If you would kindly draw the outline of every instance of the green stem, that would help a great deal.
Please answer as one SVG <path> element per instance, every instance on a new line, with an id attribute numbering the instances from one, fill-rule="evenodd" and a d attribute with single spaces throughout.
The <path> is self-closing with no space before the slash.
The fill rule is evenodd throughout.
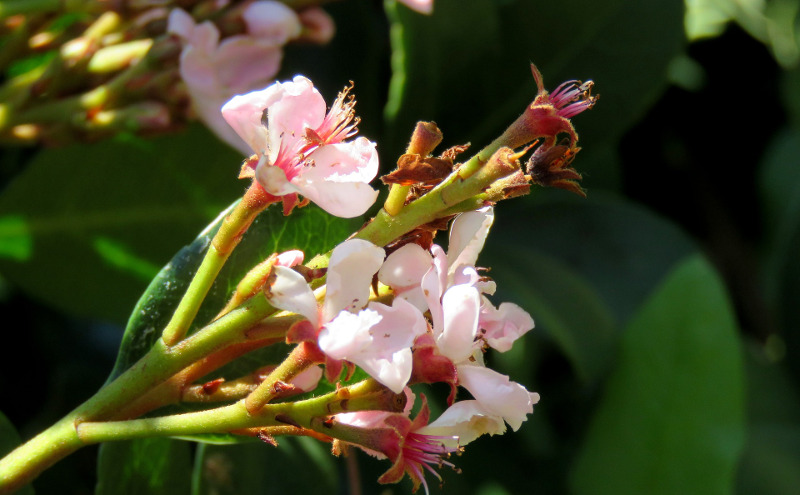
<path id="1" fill-rule="evenodd" d="M 481 193 L 495 181 L 514 172 L 516 168 L 505 165 L 500 161 L 489 160 L 500 146 L 497 140 L 463 165 L 435 188 L 408 205 L 393 217 L 382 208 L 373 220 L 358 232 L 354 237 L 368 240 L 379 246 L 383 246 L 421 225 L 425 224 L 443 216 L 443 212 Z"/>
<path id="2" fill-rule="evenodd" d="M 242 236 L 258 214 L 270 204 L 270 200 L 265 191 L 257 182 L 254 181 L 242 200 L 225 219 L 211 242 L 205 256 L 170 321 L 165 328 L 162 335 L 163 342 L 168 346 L 172 346 L 178 343 L 186 334 L 211 286 L 233 250 L 240 241 Z"/>
<path id="3" fill-rule="evenodd" d="M 172 348 L 168 348 L 161 340 L 157 341 L 151 350 L 129 369 L 60 421 L 30 441 L 17 448 L 0 461 L 0 494 L 14 491 L 32 479 L 42 471 L 83 445 L 76 437 L 75 426 L 89 420 L 98 420 L 111 415 L 120 408 L 199 359 L 237 340 L 243 340 L 245 331 L 272 313 L 273 309 L 265 297 L 254 297 L 242 306 L 215 321 Z"/>
<path id="4" fill-rule="evenodd" d="M 246 409 L 250 412 L 254 414 L 264 407 L 271 400 L 278 395 L 280 391 L 277 386 L 281 382 L 287 384 L 295 377 L 309 367 L 317 362 L 314 357 L 315 352 L 311 351 L 311 347 L 308 343 L 304 342 L 297 345 L 286 359 L 274 370 L 269 375 L 245 400 Z"/>
<path id="5" fill-rule="evenodd" d="M 388 195 L 384 205 L 384 210 L 389 214 L 393 216 L 400 212 L 405 204 L 406 198 L 410 189 L 410 186 L 404 186 L 397 184 L 392 184 Z"/>
<path id="6" fill-rule="evenodd" d="M 318 397 L 296 402 L 285 402 L 266 405 L 256 413 L 249 412 L 243 399 L 230 405 L 208 410 L 162 417 L 108 422 L 83 422 L 76 427 L 77 438 L 84 444 L 158 436 L 180 436 L 210 433 L 226 433 L 231 431 L 264 426 L 276 426 L 289 425 L 310 428 L 313 418 L 331 415 L 354 410 L 388 410 L 393 411 L 402 406 L 396 395 L 376 384 L 375 380 L 368 379 L 351 386 L 340 389 Z"/>

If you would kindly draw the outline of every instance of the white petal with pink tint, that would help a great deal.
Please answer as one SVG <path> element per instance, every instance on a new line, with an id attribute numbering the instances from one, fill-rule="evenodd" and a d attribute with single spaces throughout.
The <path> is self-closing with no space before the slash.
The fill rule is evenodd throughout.
<path id="1" fill-rule="evenodd" d="M 478 255 L 483 247 L 494 218 L 493 208 L 485 207 L 478 210 L 460 214 L 453 222 L 450 232 L 447 256 L 450 274 L 461 265 L 475 265 Z"/>
<path id="2" fill-rule="evenodd" d="M 480 327 L 485 330 L 484 338 L 490 346 L 501 352 L 509 351 L 516 340 L 534 327 L 534 321 L 528 313 L 516 304 L 507 302 L 503 303 L 496 309 L 485 297 L 480 317 Z"/>
<path id="3" fill-rule="evenodd" d="M 301 25 L 297 13 L 282 3 L 275 1 L 255 1 L 245 8 L 242 15 L 246 25 L 248 34 L 278 46 L 286 44 L 291 39 L 298 37 L 301 32 Z"/>
<path id="4" fill-rule="evenodd" d="M 314 365 L 297 374 L 291 381 L 291 384 L 297 387 L 304 392 L 308 392 L 314 390 L 317 386 L 323 374 L 323 370 L 320 366 Z"/>
<path id="5" fill-rule="evenodd" d="M 403 246 L 388 256 L 378 273 L 379 280 L 393 289 L 395 296 L 407 300 L 421 311 L 426 311 L 428 307 L 422 288 L 422 280 L 432 265 L 432 255 L 417 244 L 411 243 Z"/>
<path id="6" fill-rule="evenodd" d="M 350 239 L 334 248 L 329 261 L 326 284 L 327 288 L 323 312 L 324 321 L 329 321 L 342 310 L 352 310 L 362 308 L 368 301 L 372 278 L 383 262 L 385 255 L 384 250 L 368 241 L 360 239 Z"/>
<path id="7" fill-rule="evenodd" d="M 391 307 L 377 303 L 370 303 L 368 307 L 356 314 L 343 311 L 333 320 L 325 324 L 319 336 L 318 343 L 321 350 L 334 359 L 345 359 L 357 365 L 378 381 L 396 393 L 401 393 L 411 375 L 413 360 L 411 348 L 416 337 L 426 331 L 427 325 L 421 313 L 409 303 L 401 299 L 396 299 Z"/>
<path id="8" fill-rule="evenodd" d="M 314 165 L 304 167 L 297 177 L 291 180 L 301 194 L 309 199 L 326 211 L 338 217 L 350 218 L 362 215 L 377 200 L 378 192 L 368 185 L 378 172 L 378 154 L 373 143 L 362 137 L 349 143 L 341 143 L 323 146 L 314 151 L 309 157 Z"/>
<path id="9" fill-rule="evenodd" d="M 398 0 L 407 6 L 411 9 L 424 14 L 431 14 L 433 10 L 433 0 Z"/>
<path id="10" fill-rule="evenodd" d="M 230 126 L 239 136 L 245 142 L 250 146 L 251 150 L 259 154 L 265 154 L 269 149 L 269 136 L 267 130 L 261 123 L 264 109 L 280 99 L 282 92 L 280 83 L 276 83 L 262 90 L 236 96 L 222 106 L 221 114 Z"/>
<path id="11" fill-rule="evenodd" d="M 462 364 L 457 367 L 459 384 L 468 390 L 473 396 L 490 414 L 500 416 L 516 431 L 533 411 L 533 406 L 538 400 L 538 394 L 528 392 L 523 386 L 515 382 L 511 382 L 507 376 L 485 367 Z"/>
<path id="12" fill-rule="evenodd" d="M 274 266 L 273 271 L 275 279 L 269 287 L 268 296 L 270 303 L 276 308 L 302 315 L 308 319 L 315 327 L 319 328 L 319 311 L 316 298 L 306 280 L 302 275 L 290 268 L 282 266 Z"/>
<path id="13" fill-rule="evenodd" d="M 463 446 L 485 434 L 494 435 L 503 434 L 506 428 L 502 417 L 493 415 L 476 400 L 466 400 L 457 402 L 444 411 L 435 421 L 418 430 L 418 433 L 446 438 L 454 436 L 458 437 L 457 446 Z"/>
<path id="14" fill-rule="evenodd" d="M 280 147 L 291 149 L 295 141 L 304 138 L 306 128 L 314 129 L 322 123 L 326 113 L 326 105 L 324 99 L 309 79 L 298 75 L 292 81 L 280 83 L 280 97 L 261 109 L 262 113 L 266 110 L 270 146 L 269 155 L 270 160 L 274 163 Z"/>
<path id="15" fill-rule="evenodd" d="M 456 363 L 462 362 L 471 356 L 475 347 L 475 338 L 477 334 L 481 301 L 479 292 L 473 287 L 465 285 L 458 285 L 448 289 L 442 298 L 443 324 L 441 329 L 434 328 L 434 334 L 440 353 Z"/>

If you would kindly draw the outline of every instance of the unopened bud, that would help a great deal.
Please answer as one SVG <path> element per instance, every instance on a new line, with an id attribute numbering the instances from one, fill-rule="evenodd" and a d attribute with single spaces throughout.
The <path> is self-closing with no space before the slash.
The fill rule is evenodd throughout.
<path id="1" fill-rule="evenodd" d="M 433 151 L 441 142 L 443 138 L 443 134 L 434 122 L 425 122 L 418 122 L 410 140 L 406 154 L 417 154 L 423 157 L 430 155 Z"/>

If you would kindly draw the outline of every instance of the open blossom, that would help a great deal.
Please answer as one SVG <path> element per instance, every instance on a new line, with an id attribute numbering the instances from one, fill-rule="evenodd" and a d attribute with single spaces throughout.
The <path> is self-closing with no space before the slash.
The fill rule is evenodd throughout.
<path id="1" fill-rule="evenodd" d="M 329 378 L 334 379 L 338 376 L 342 360 L 358 365 L 378 381 L 396 393 L 402 392 L 411 375 L 413 362 L 412 347 L 415 339 L 426 331 L 427 325 L 420 311 L 402 299 L 396 299 L 391 306 L 368 301 L 371 281 L 383 261 L 384 250 L 364 240 L 354 239 L 343 243 L 333 250 L 327 273 L 326 299 L 320 308 L 311 289 L 302 277 L 292 270 L 284 267 L 275 267 L 276 280 L 271 289 L 273 306 L 304 315 L 311 325 L 311 334 L 302 336 L 301 339 L 315 341 L 328 358 Z"/>
<path id="2" fill-rule="evenodd" d="M 181 38 L 183 47 L 180 59 L 180 74 L 187 87 L 195 111 L 200 119 L 223 140 L 235 148 L 247 153 L 247 144 L 234 133 L 221 117 L 220 109 L 225 102 L 235 95 L 263 87 L 273 80 L 279 69 L 282 57 L 282 47 L 290 40 L 299 36 L 301 32 L 301 22 L 295 12 L 279 2 L 262 0 L 251 3 L 241 14 L 248 30 L 245 34 L 232 36 L 220 41 L 220 32 L 210 20 L 197 25 L 191 16 L 180 8 L 175 8 L 170 12 L 167 31 Z"/>
<path id="3" fill-rule="evenodd" d="M 327 114 L 324 100 L 308 78 L 297 76 L 292 81 L 275 83 L 265 89 L 234 97 L 222 109 L 223 116 L 233 129 L 259 157 L 254 169 L 256 179 L 267 192 L 275 196 L 302 195 L 333 215 L 350 218 L 363 214 L 374 202 L 379 193 L 368 185 L 378 172 L 378 156 L 374 143 L 362 137 L 346 141 L 356 133 L 357 120 L 354 115 L 352 100 L 348 99 L 347 89 L 338 97 Z"/>
<path id="4" fill-rule="evenodd" d="M 491 207 L 465 213 L 455 219 L 451 228 L 448 253 L 436 245 L 431 245 L 431 254 L 411 245 L 403 246 L 390 256 L 379 275 L 383 282 L 395 288 L 398 298 L 406 298 L 419 304 L 420 293 L 424 302 L 420 310 L 430 310 L 432 324 L 432 334 L 437 352 L 455 364 L 458 384 L 470 391 L 487 416 L 508 422 L 515 431 L 532 411 L 538 396 L 527 391 L 522 385 L 510 381 L 508 377 L 483 366 L 481 345 L 485 344 L 502 352 L 509 350 L 516 339 L 534 327 L 533 320 L 523 309 L 512 303 L 502 303 L 498 309 L 483 295 L 494 293 L 495 285 L 481 278 L 474 266 L 494 219 Z M 419 275 L 427 264 L 428 269 L 420 279 Z"/>
<path id="5" fill-rule="evenodd" d="M 430 492 L 425 477 L 426 471 L 441 481 L 441 477 L 435 468 L 445 466 L 456 468 L 453 464 L 446 460 L 450 454 L 460 452 L 459 438 L 451 435 L 442 435 L 424 432 L 430 416 L 425 396 L 422 394 L 422 405 L 416 417 L 412 420 L 409 416 L 414 396 L 407 388 L 406 393 L 409 398 L 404 413 L 393 413 L 381 411 L 367 411 L 339 414 L 335 416 L 336 422 L 366 430 L 360 443 L 356 445 L 371 455 L 380 458 L 387 458 L 394 464 L 379 479 L 379 483 L 397 483 L 407 474 L 414 484 L 414 492 L 423 484 L 426 494 Z"/>

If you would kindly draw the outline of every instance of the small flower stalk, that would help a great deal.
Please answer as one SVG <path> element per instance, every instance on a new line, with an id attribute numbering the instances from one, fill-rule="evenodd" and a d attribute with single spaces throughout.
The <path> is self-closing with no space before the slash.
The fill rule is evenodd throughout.
<path id="1" fill-rule="evenodd" d="M 456 455 L 470 455 L 466 447 L 478 437 L 520 430 L 532 415 L 540 395 L 489 366 L 495 354 L 507 353 L 522 336 L 536 328 L 532 316 L 518 304 L 496 298 L 497 284 L 479 258 L 493 228 L 498 202 L 526 194 L 535 186 L 553 186 L 584 194 L 573 166 L 578 137 L 570 118 L 594 106 L 590 83 L 567 82 L 548 94 L 534 66 L 538 95 L 522 116 L 496 141 L 469 158 L 467 146 L 457 145 L 435 154 L 445 135 L 434 123 L 419 123 L 396 167 L 380 179 L 391 188 L 386 205 L 361 228 L 323 254 L 295 249 L 270 255 L 230 284 L 229 298 L 210 321 L 194 321 L 221 269 L 258 214 L 273 203 L 282 202 L 288 222 L 294 209 L 314 203 L 330 215 L 351 218 L 367 213 L 379 195 L 372 185 L 379 169 L 377 143 L 359 135 L 351 84 L 329 106 L 310 80 L 300 75 L 231 97 L 218 110 L 232 142 L 239 139 L 244 159 L 241 177 L 252 182 L 242 201 L 225 217 L 160 340 L 140 360 L 64 420 L 0 460 L 0 493 L 12 492 L 61 457 L 88 443 L 154 436 L 181 436 L 218 433 L 256 437 L 274 445 L 280 435 L 304 435 L 330 444 L 334 455 L 356 449 L 390 461 L 379 483 L 396 483 L 408 476 L 415 492 L 421 485 L 428 494 L 431 480 L 443 481 L 443 468 L 458 472 Z M 184 82 L 217 63 L 233 63 L 224 53 L 241 44 L 257 54 L 272 53 L 291 39 L 308 34 L 292 10 L 254 1 L 243 12 L 249 38 L 221 38 L 214 25 L 198 23 L 185 12 L 173 9 L 169 21 L 175 40 L 181 39 L 181 70 Z M 224 376 L 225 366 L 257 350 L 279 344 L 290 346 L 284 359 L 254 362 L 249 373 Z M 444 412 L 434 419 L 419 385 L 445 383 Z M 218 77 L 189 91 L 219 96 L 231 81 Z M 192 403 L 196 412 L 169 415 L 161 408 L 178 403 Z M 254 74 L 253 80 L 269 79 L 273 74 Z M 440 230 L 447 238 L 446 249 L 437 238 Z M 411 2 L 422 11 L 430 3 Z"/>

